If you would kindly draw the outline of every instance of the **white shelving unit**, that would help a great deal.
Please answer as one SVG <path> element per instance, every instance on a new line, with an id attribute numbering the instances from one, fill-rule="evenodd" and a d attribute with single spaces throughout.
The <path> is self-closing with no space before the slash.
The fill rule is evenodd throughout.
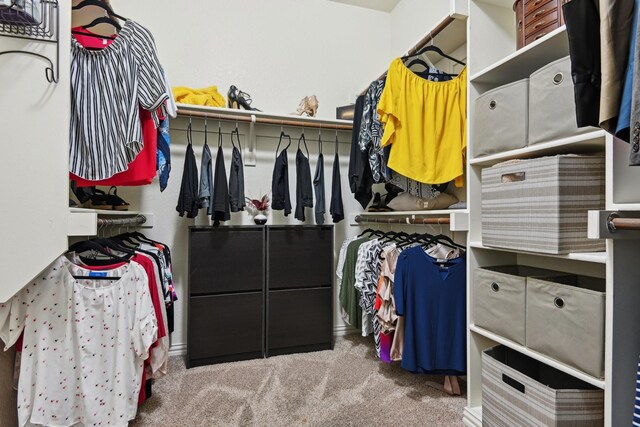
<path id="1" fill-rule="evenodd" d="M 632 416 L 635 391 L 635 377 L 640 346 L 640 311 L 636 308 L 640 300 L 640 288 L 634 283 L 640 275 L 640 264 L 632 261 L 640 251 L 639 241 L 631 239 L 612 240 L 608 238 L 605 252 L 550 255 L 490 247 L 482 245 L 481 178 L 482 169 L 510 159 L 539 157 L 567 153 L 583 153 L 600 152 L 606 154 L 606 210 L 640 210 L 640 192 L 637 188 L 640 177 L 640 168 L 629 168 L 628 163 L 629 145 L 595 129 L 586 133 L 517 149 L 469 159 L 467 167 L 467 200 L 469 212 L 468 301 L 468 403 L 464 413 L 464 423 L 468 426 L 482 426 L 481 354 L 484 349 L 501 344 L 569 374 L 605 391 L 605 426 L 627 425 Z M 538 353 L 475 325 L 473 309 L 474 290 L 473 271 L 477 267 L 503 264 L 520 264 L 606 278 L 605 353 L 605 378 L 596 378 L 545 355 Z M 516 31 L 512 0 L 469 0 L 468 56 L 469 60 L 468 127 L 469 154 L 474 152 L 474 103 L 477 97 L 487 91 L 507 83 L 525 78 L 542 66 L 569 55 L 566 27 L 561 27 L 520 50 L 516 50 Z"/>
<path id="2" fill-rule="evenodd" d="M 69 208 L 67 228 L 67 236 L 71 237 L 78 236 L 93 236 L 97 234 L 99 229 L 98 219 L 116 219 L 135 218 L 140 216 L 144 216 L 145 220 L 144 224 L 135 227 L 150 228 L 154 226 L 154 214 L 150 213 L 135 211 L 128 211 L 106 210 L 79 208 Z"/>

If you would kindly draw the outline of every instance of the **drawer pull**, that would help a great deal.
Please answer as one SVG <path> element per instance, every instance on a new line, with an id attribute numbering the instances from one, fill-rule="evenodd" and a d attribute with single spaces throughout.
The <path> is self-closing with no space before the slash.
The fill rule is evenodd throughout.
<path id="1" fill-rule="evenodd" d="M 492 110 L 494 110 L 496 108 L 497 104 L 498 103 L 494 100 L 491 100 L 489 104 L 489 108 Z"/>
<path id="2" fill-rule="evenodd" d="M 539 11 L 534 14 L 534 19 L 544 14 L 545 12 L 546 14 L 547 9 L 543 9 Z"/>
<path id="3" fill-rule="evenodd" d="M 546 24 L 544 23 L 546 22 L 540 22 L 536 24 L 535 24 L 533 28 L 534 29 L 536 29 Z"/>
<path id="4" fill-rule="evenodd" d="M 556 85 L 560 85 L 563 81 L 564 80 L 564 76 L 562 72 L 558 72 L 558 73 L 554 75 L 553 79 L 553 83 Z"/>
<path id="5" fill-rule="evenodd" d="M 494 281 L 491 285 L 491 287 L 492 291 L 497 292 L 499 292 L 500 288 L 500 286 L 495 282 Z"/>
<path id="6" fill-rule="evenodd" d="M 536 6 L 542 2 L 544 0 L 537 0 L 534 2 L 534 6 Z"/>
<path id="7" fill-rule="evenodd" d="M 562 298 L 556 297 L 554 300 L 554 304 L 556 307 L 561 309 L 564 308 L 565 304 L 564 300 Z"/>
<path id="8" fill-rule="evenodd" d="M 526 172 L 517 172 L 515 173 L 503 174 L 501 177 L 501 183 L 521 182 L 526 180 Z"/>
<path id="9" fill-rule="evenodd" d="M 534 38 L 534 40 L 538 40 L 543 37 L 547 35 L 546 31 L 545 33 L 540 34 Z"/>

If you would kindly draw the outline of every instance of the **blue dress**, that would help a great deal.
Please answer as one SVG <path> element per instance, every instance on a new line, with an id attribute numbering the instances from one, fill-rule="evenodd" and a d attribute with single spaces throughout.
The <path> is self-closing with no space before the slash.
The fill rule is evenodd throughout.
<path id="1" fill-rule="evenodd" d="M 420 246 L 405 250 L 399 256 L 394 277 L 394 292 L 397 314 L 405 317 L 405 338 L 401 366 L 410 372 L 440 375 L 464 375 L 466 371 L 466 263 L 464 255 L 456 259 L 447 261 L 446 266 L 426 254 Z"/>

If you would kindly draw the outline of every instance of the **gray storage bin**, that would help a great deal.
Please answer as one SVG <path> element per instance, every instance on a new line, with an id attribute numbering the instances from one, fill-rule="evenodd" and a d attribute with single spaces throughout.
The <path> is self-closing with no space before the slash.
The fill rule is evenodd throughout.
<path id="1" fill-rule="evenodd" d="M 498 346 L 484 351 L 482 355 L 482 421 L 484 427 L 599 427 L 604 425 L 604 391 L 504 346 Z"/>
<path id="2" fill-rule="evenodd" d="M 541 279 L 533 278 L 527 282 L 526 317 L 526 343 L 527 347 L 580 370 L 597 378 L 604 378 L 604 352 L 605 294 L 606 284 L 604 279 L 582 276 L 571 275 L 567 276 Z"/>
<path id="3" fill-rule="evenodd" d="M 528 276 L 556 276 L 561 273 L 532 267 L 512 265 L 514 266 L 499 266 L 479 268 L 475 269 L 473 308 L 473 321 L 475 325 L 522 345 L 525 345 L 525 320 L 526 282 Z"/>
<path id="4" fill-rule="evenodd" d="M 527 111 L 528 105 L 529 79 L 524 79 L 494 89 L 479 96 L 475 101 L 474 138 L 474 157 L 526 147 L 528 130 L 528 115 Z"/>
<path id="5" fill-rule="evenodd" d="M 587 239 L 587 224 L 588 210 L 604 210 L 605 161 L 603 156 L 559 155 L 534 159 L 508 162 L 482 170 L 482 240 L 484 245 L 503 248 L 554 254 L 565 254 L 571 252 L 581 252 L 604 251 L 605 240 Z"/>
<path id="6" fill-rule="evenodd" d="M 568 56 L 551 63 L 531 74 L 529 84 L 529 106 L 528 111 L 529 117 L 528 140 L 529 145 L 585 133 L 596 130 L 592 127 L 577 128 L 574 94 L 574 87 L 572 79 L 570 57 Z"/>

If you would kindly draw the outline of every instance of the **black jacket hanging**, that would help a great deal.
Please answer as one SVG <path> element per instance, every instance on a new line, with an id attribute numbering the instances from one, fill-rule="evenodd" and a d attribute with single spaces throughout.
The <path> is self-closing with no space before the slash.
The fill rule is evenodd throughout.
<path id="1" fill-rule="evenodd" d="M 313 183 L 315 194 L 315 207 L 314 211 L 315 215 L 315 221 L 318 226 L 324 224 L 325 218 L 325 206 L 326 202 L 325 191 L 324 168 L 324 159 L 322 151 L 322 144 L 320 141 L 320 148 Z"/>
<path id="2" fill-rule="evenodd" d="M 288 161 L 287 150 L 291 143 L 291 138 L 282 131 L 276 152 L 276 161 L 274 165 L 272 180 L 272 203 L 271 208 L 274 210 L 284 210 L 284 215 L 287 216 L 291 213 L 291 204 L 289 191 L 288 168 Z M 289 142 L 279 155 L 277 154 L 283 137 L 287 137 Z"/>
<path id="3" fill-rule="evenodd" d="M 333 223 L 338 223 L 344 219 L 344 212 L 341 188 L 341 179 L 339 159 L 338 148 L 338 141 L 336 136 L 336 150 L 333 164 L 331 192 L 330 212 Z"/>
<path id="4" fill-rule="evenodd" d="M 298 148 L 296 154 L 296 201 L 295 218 L 301 221 L 306 221 L 304 207 L 313 207 L 313 193 L 309 157 L 308 159 L 309 154 L 304 135 L 302 135 L 298 142 Z M 300 148 L 300 141 L 303 141 L 306 149 L 307 149 L 307 156 L 306 158 Z"/>
<path id="5" fill-rule="evenodd" d="M 180 216 L 184 216 L 186 212 L 187 218 L 195 218 L 198 213 L 198 174 L 195 156 L 192 145 L 191 124 L 189 124 L 187 131 L 187 137 L 188 143 L 186 151 L 181 187 L 177 204 L 176 209 Z"/>
<path id="6" fill-rule="evenodd" d="M 360 150 L 359 141 L 360 128 L 363 115 L 365 96 L 359 96 L 356 101 L 354 114 L 351 149 L 349 163 L 349 171 L 348 176 L 350 188 L 356 199 L 364 209 L 368 205 L 372 197 L 373 174 L 372 174 L 369 163 L 368 153 Z"/>
<path id="7" fill-rule="evenodd" d="M 229 179 L 229 195 L 231 212 L 243 211 L 246 204 L 244 188 L 244 177 L 243 164 L 241 154 L 241 148 L 238 129 L 231 132 L 231 139 L 233 147 Z M 234 143 L 233 139 L 234 133 L 238 138 L 238 148 Z"/>
<path id="8" fill-rule="evenodd" d="M 224 161 L 224 156 L 222 146 L 222 133 L 219 134 L 218 152 L 217 150 L 214 178 L 213 213 L 212 218 L 215 226 L 220 221 L 226 221 L 230 220 L 230 215 L 229 192 L 226 171 Z"/>

